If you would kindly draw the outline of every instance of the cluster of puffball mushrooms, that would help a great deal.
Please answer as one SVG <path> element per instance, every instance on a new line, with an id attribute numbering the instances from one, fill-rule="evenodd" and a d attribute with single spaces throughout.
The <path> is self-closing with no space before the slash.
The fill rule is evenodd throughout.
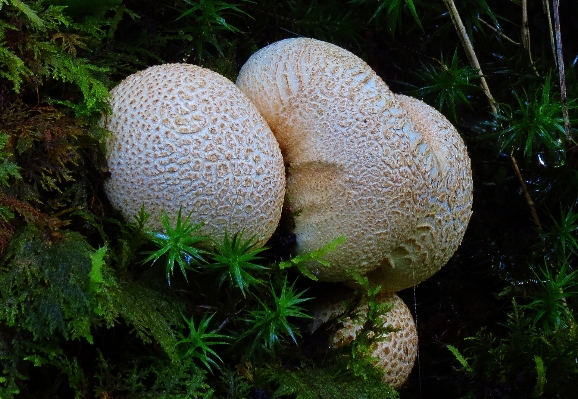
<path id="1" fill-rule="evenodd" d="M 305 267 L 322 281 L 343 283 L 341 292 L 356 284 L 348 270 L 367 276 L 371 284 L 383 287 L 377 300 L 393 302 L 393 309 L 381 316 L 383 323 L 398 330 L 372 345 L 375 365 L 384 369 L 384 381 L 397 388 L 408 378 L 417 354 L 417 331 L 409 309 L 394 292 L 413 286 L 434 274 L 449 260 L 461 242 L 471 214 L 472 186 L 470 163 L 464 143 L 455 128 L 440 113 L 420 100 L 392 93 L 388 87 L 362 59 L 335 45 L 303 37 L 276 42 L 256 52 L 241 69 L 236 85 L 215 72 L 189 64 L 169 64 L 154 66 L 130 76 L 111 91 L 111 114 L 104 119 L 105 127 L 112 132 L 107 144 L 110 178 L 104 183 L 109 200 L 128 220 L 135 217 L 142 205 L 151 213 L 150 228 L 162 230 L 160 211 L 165 211 L 173 221 L 179 211 L 204 224 L 200 233 L 217 239 L 243 230 L 255 235 L 258 245 L 264 245 L 278 226 L 284 201 L 294 216 L 297 254 L 319 249 L 338 237 L 346 235 L 346 241 L 326 256 L 328 268 L 314 261 Z M 345 311 L 343 294 L 321 299 L 313 311 L 312 330 Z M 344 319 L 342 328 L 330 339 L 335 347 L 352 341 L 363 324 L 363 316 Z M 367 304 L 360 303 L 354 314 L 367 314 Z"/>

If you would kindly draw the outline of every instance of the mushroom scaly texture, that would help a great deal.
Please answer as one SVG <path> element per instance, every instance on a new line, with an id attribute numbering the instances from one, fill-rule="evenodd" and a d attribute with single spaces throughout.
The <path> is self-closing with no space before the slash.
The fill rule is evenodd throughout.
<path id="1" fill-rule="evenodd" d="M 390 328 L 394 331 L 381 336 L 370 331 L 365 332 L 372 340 L 369 350 L 375 366 L 384 371 L 384 381 L 394 388 L 398 388 L 404 384 L 410 373 L 417 357 L 418 343 L 417 330 L 410 310 L 400 297 L 395 294 L 383 294 L 376 297 L 376 304 L 388 302 L 393 304 L 392 308 L 388 311 L 378 315 L 380 328 Z M 333 347 L 339 347 L 351 343 L 361 331 L 368 315 L 368 305 L 365 301 L 353 310 L 353 317 L 347 317 L 342 321 L 343 326 L 330 337 L 330 342 Z"/>
<path id="2" fill-rule="evenodd" d="M 429 176 L 432 190 L 426 206 L 429 211 L 422 213 L 416 229 L 373 271 L 367 275 L 372 284 L 380 285 L 384 291 L 393 292 L 410 285 L 414 285 L 424 280 L 447 263 L 461 242 L 470 218 L 473 188 L 470 163 L 463 141 L 453 125 L 440 113 L 432 107 L 417 99 L 402 95 L 396 95 L 397 100 L 406 111 L 428 146 L 421 156 L 431 167 Z"/>
<path id="3" fill-rule="evenodd" d="M 186 215 L 192 212 L 191 219 L 205 224 L 198 232 L 222 241 L 225 233 L 234 234 L 244 229 L 254 235 L 258 245 L 262 245 L 272 235 L 279 221 L 284 196 L 285 176 L 283 161 L 278 144 L 267 124 L 246 96 L 231 82 L 219 74 L 197 66 L 185 64 L 167 64 L 151 67 L 128 77 L 112 90 L 110 102 L 112 114 L 104 119 L 104 126 L 113 133 L 107 143 L 107 156 L 111 177 L 105 183 L 105 190 L 112 204 L 129 220 L 137 214 L 142 205 L 151 213 L 150 229 L 162 230 L 160 214 L 164 210 L 173 221 L 180 210 Z"/>
<path id="4" fill-rule="evenodd" d="M 348 268 L 365 275 L 379 268 L 396 270 L 395 277 L 382 284 L 387 291 L 394 292 L 414 285 L 433 274 L 443 266 L 460 243 L 471 213 L 471 170 L 463 143 L 454 129 L 449 132 L 458 136 L 444 139 L 431 139 L 432 131 L 424 129 L 406 110 L 406 101 L 392 93 L 387 86 L 364 61 L 340 47 L 313 39 L 299 38 L 280 41 L 258 51 L 244 65 L 236 83 L 255 104 L 270 126 L 278 140 L 288 169 L 287 192 L 289 207 L 295 214 L 295 231 L 299 253 L 305 253 L 319 248 L 341 235 L 347 236 L 347 241 L 325 257 L 332 265 L 326 268 L 312 262 L 308 268 L 323 281 L 350 281 Z M 454 187 L 449 185 L 465 176 L 469 180 Z M 448 128 L 444 122 L 437 120 L 432 123 Z M 439 248 L 431 243 L 442 243 L 445 247 Z"/>

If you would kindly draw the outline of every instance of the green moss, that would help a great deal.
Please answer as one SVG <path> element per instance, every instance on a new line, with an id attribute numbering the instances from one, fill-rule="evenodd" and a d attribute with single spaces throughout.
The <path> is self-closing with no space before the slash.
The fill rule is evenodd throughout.
<path id="1" fill-rule="evenodd" d="M 8 249 L 0 270 L 0 319 L 10 326 L 28 330 L 36 340 L 50 337 L 57 334 L 67 339 L 83 338 L 92 341 L 90 330 L 92 314 L 89 296 L 89 273 L 92 266 L 91 259 L 92 249 L 77 232 L 65 232 L 49 236 L 34 227 L 27 227 L 14 237 Z"/>
<path id="2" fill-rule="evenodd" d="M 483 397 L 487 392 L 509 398 L 514 390 L 525 396 L 571 397 L 576 367 L 576 242 L 575 215 L 578 181 L 575 130 L 565 125 L 576 120 L 575 44 L 565 38 L 576 32 L 568 20 L 562 20 L 567 71 L 567 93 L 560 87 L 550 43 L 548 21 L 539 2 L 528 2 L 532 46 L 523 46 L 519 23 L 521 3 L 478 0 L 455 2 L 499 109 L 495 116 L 478 86 L 477 69 L 459 62 L 467 59 L 444 1 L 398 0 L 242 1 L 0 0 L 0 397 L 146 397 L 155 398 L 246 397 L 258 388 L 278 397 L 309 398 L 342 397 L 396 397 L 392 390 L 382 386 L 363 357 L 367 345 L 360 341 L 353 352 L 328 355 L 322 339 L 306 334 L 300 308 L 271 324 L 262 320 L 276 313 L 283 298 L 314 292 L 321 284 L 305 278 L 296 282 L 293 265 L 307 275 L 304 262 L 323 261 L 324 251 L 334 249 L 344 237 L 317 251 L 275 265 L 267 259 L 254 259 L 259 281 L 268 279 L 261 272 L 268 266 L 272 288 L 232 269 L 218 290 L 212 276 L 186 270 L 188 282 L 177 272 L 170 287 L 166 283 L 166 268 L 143 266 L 143 251 L 155 251 L 143 219 L 123 222 L 108 203 L 101 186 L 107 174 L 103 144 L 106 133 L 97 123 L 107 111 L 108 90 L 129 74 L 153 64 L 190 61 L 215 70 L 234 80 L 243 61 L 258 49 L 277 40 L 302 35 L 330 41 L 361 54 L 396 93 L 410 88 L 457 122 L 472 157 L 476 195 L 472 225 L 447 278 L 443 270 L 429 283 L 445 293 L 435 306 L 418 307 L 421 336 L 422 378 L 416 386 L 445 386 L 447 397 Z M 176 343 L 188 331 L 181 314 L 188 320 L 205 320 L 207 331 L 244 338 L 263 338 L 257 345 L 278 351 L 248 353 L 239 344 L 214 346 L 228 372 L 209 374 L 177 356 Z M 484 293 L 494 310 L 492 318 L 471 311 L 472 304 L 449 294 L 455 277 L 465 275 L 472 267 L 491 280 Z M 436 351 L 440 343 L 427 341 L 437 316 L 453 322 L 433 337 L 456 348 L 458 359 L 451 363 Z M 510 154 L 524 160 L 520 173 L 528 188 L 525 193 L 510 163 Z M 304 361 L 311 346 L 332 361 Z M 530 206 L 544 223 L 542 232 L 528 221 Z M 575 15 L 578 5 L 562 0 L 565 15 Z M 184 255 L 179 248 L 173 251 L 174 264 Z M 417 299 L 428 286 L 427 282 L 417 287 Z M 453 55 L 451 59 L 436 61 L 440 54 Z M 248 363 L 254 374 L 239 371 Z M 450 318 L 439 310 L 451 306 Z M 418 389 L 409 386 L 404 393 L 409 396 Z M 570 114 L 565 120 L 563 98 Z M 508 307 L 513 296 L 520 305 Z M 366 286 L 369 297 L 377 292 Z"/>

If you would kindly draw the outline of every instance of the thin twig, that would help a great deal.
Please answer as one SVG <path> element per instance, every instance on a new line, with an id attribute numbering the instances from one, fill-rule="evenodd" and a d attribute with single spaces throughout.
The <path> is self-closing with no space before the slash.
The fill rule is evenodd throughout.
<path id="1" fill-rule="evenodd" d="M 477 19 L 500 36 L 505 39 L 516 45 L 521 45 L 519 44 L 521 43 L 517 42 L 506 35 L 500 30 L 493 26 L 489 23 L 484 20 L 480 17 L 478 15 Z"/>
<path id="2" fill-rule="evenodd" d="M 480 65 L 472 45 L 470 41 L 453 0 L 444 0 L 458 34 L 470 61 L 471 65 L 479 71 L 481 83 L 483 89 L 487 97 L 494 115 L 497 115 L 497 108 L 495 102 L 481 71 Z M 541 230 L 541 224 L 536 211 L 534 203 L 528 191 L 527 186 L 522 176 L 516 160 L 514 156 L 510 154 L 510 158 L 517 176 L 519 180 L 534 221 L 538 229 Z"/>
<path id="3" fill-rule="evenodd" d="M 528 19 L 527 6 L 527 0 L 522 0 L 521 6 L 522 8 L 522 35 L 521 33 L 523 46 L 526 50 L 530 50 L 530 36 Z M 530 60 L 531 58 L 531 52 L 530 55 Z"/>
<path id="4" fill-rule="evenodd" d="M 529 59 L 532 67 L 536 75 L 539 76 L 539 74 L 535 66 L 532 58 L 530 38 L 530 32 L 528 19 L 527 4 L 527 0 L 522 0 L 521 7 L 522 5 L 522 34 L 521 32 L 523 48 L 527 50 Z"/>
<path id="5" fill-rule="evenodd" d="M 541 231 L 542 229 L 540 221 L 537 213 L 535 208 L 535 204 L 532 199 L 527 188 L 527 186 L 514 156 L 511 153 L 510 157 L 513 167 L 521 185 L 526 200 L 530 208 L 531 213 L 535 224 L 538 230 Z"/>
<path id="6" fill-rule="evenodd" d="M 447 7 L 456 30 L 472 66 L 479 71 L 478 72 L 482 88 L 488 99 L 493 113 L 497 114 L 497 108 L 494 100 L 491 94 L 480 65 L 460 16 L 454 3 L 453 0 L 443 0 Z"/>
<path id="7" fill-rule="evenodd" d="M 568 113 L 566 85 L 564 64 L 562 47 L 559 12 L 559 0 L 553 0 L 553 12 L 555 29 L 556 49 L 560 82 L 561 99 L 564 122 L 567 140 L 572 140 L 571 126 Z"/>
<path id="8" fill-rule="evenodd" d="M 549 0 L 542 0 L 543 4 L 544 13 L 546 14 L 548 21 L 550 37 L 551 46 L 553 54 L 554 62 L 557 68 L 556 48 L 555 45 L 554 31 L 552 23 L 552 17 L 550 9 Z"/>

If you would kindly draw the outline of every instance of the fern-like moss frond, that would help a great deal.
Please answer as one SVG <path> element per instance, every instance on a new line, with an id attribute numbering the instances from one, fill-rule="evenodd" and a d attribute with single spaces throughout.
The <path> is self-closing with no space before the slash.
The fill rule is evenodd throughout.
<path id="1" fill-rule="evenodd" d="M 334 365 L 344 365 L 338 362 L 332 366 L 319 368 L 307 365 L 297 369 L 291 370 L 278 366 L 270 366 L 267 372 L 269 380 L 276 383 L 278 387 L 273 396 L 274 398 L 283 397 L 287 395 L 295 395 L 295 399 L 327 399 L 331 398 L 350 399 L 366 398 L 371 399 L 393 399 L 399 397 L 395 390 L 379 379 L 368 379 L 356 376 L 344 367 L 340 368 Z"/>
<path id="2" fill-rule="evenodd" d="M 184 326 L 179 308 L 175 306 L 173 301 L 169 302 L 167 290 L 166 296 L 161 292 L 139 283 L 126 281 L 119 283 L 118 289 L 114 293 L 115 308 L 128 325 L 134 327 L 137 336 L 145 343 L 156 341 L 171 359 L 175 360 L 179 358 L 175 347 L 179 341 L 176 332 L 179 328 Z"/>

